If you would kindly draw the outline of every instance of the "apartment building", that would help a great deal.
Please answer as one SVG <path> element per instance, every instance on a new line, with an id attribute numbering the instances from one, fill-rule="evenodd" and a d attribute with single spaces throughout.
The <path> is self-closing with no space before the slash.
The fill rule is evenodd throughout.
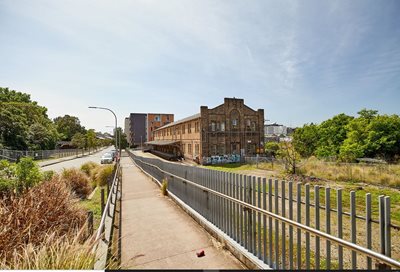
<path id="1" fill-rule="evenodd" d="M 127 140 L 131 147 L 135 147 L 142 146 L 145 142 L 153 140 L 153 134 L 154 130 L 162 126 L 170 123 L 174 121 L 174 114 L 152 113 L 131 113 L 129 117 L 125 118 L 125 126 L 124 131 L 127 136 Z"/>
<path id="2" fill-rule="evenodd" d="M 243 99 L 233 98 L 225 98 L 224 103 L 214 108 L 210 108 L 201 105 L 199 113 L 169 124 L 155 130 L 154 133 L 154 140 L 146 143 L 153 146 L 154 151 L 160 153 L 174 157 L 181 157 L 201 163 L 207 161 L 209 157 L 219 155 L 219 156 L 228 155 L 248 156 L 263 152 L 264 136 L 264 109 L 254 110 L 246 105 Z"/>

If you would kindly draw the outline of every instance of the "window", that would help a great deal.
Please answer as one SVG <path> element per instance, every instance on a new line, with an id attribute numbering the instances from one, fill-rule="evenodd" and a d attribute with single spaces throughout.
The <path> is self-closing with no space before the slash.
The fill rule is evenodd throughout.
<path id="1" fill-rule="evenodd" d="M 233 119 L 232 122 L 232 124 L 235 128 L 238 124 L 238 123 L 237 119 Z"/>
<path id="2" fill-rule="evenodd" d="M 188 133 L 191 133 L 191 123 L 189 123 L 188 126 Z"/>
<path id="3" fill-rule="evenodd" d="M 185 134 L 185 129 L 186 125 L 184 123 L 182 126 L 182 134 Z"/>
<path id="4" fill-rule="evenodd" d="M 195 132 L 199 132 L 199 122 L 195 122 Z"/>
<path id="5" fill-rule="evenodd" d="M 251 124 L 251 130 L 254 131 L 256 130 L 256 122 L 253 121 Z"/>
<path id="6" fill-rule="evenodd" d="M 199 144 L 195 144 L 195 155 L 198 155 L 199 153 Z"/>
<path id="7" fill-rule="evenodd" d="M 211 124 L 211 131 L 215 131 L 216 129 L 216 124 L 217 123 L 213 122 Z"/>
<path id="8" fill-rule="evenodd" d="M 238 110 L 234 109 L 235 110 L 232 110 L 230 114 L 230 118 L 232 122 L 232 129 L 238 129 L 239 125 L 240 127 L 239 121 L 240 123 L 239 117 L 240 119 L 240 114 Z"/>
<path id="9" fill-rule="evenodd" d="M 192 148 L 192 144 L 188 144 L 188 154 L 192 155 L 193 152 Z"/>
<path id="10" fill-rule="evenodd" d="M 212 145 L 211 150 L 211 155 L 217 155 L 217 145 Z"/>
<path id="11" fill-rule="evenodd" d="M 159 122 L 160 121 L 160 117 L 161 116 L 157 115 L 154 117 L 154 121 Z"/>
<path id="12" fill-rule="evenodd" d="M 219 147 L 219 154 L 221 155 L 225 155 L 226 151 L 225 150 L 225 145 L 224 144 L 220 144 Z"/>
<path id="13" fill-rule="evenodd" d="M 186 153 L 186 148 L 185 150 L 186 146 L 185 144 L 182 144 L 182 149 L 183 153 Z"/>
<path id="14" fill-rule="evenodd" d="M 221 124 L 221 131 L 225 131 L 225 122 L 221 122 L 220 126 Z"/>
<path id="15" fill-rule="evenodd" d="M 249 130 L 250 130 L 250 127 L 251 123 L 250 119 L 246 119 L 246 129 Z"/>

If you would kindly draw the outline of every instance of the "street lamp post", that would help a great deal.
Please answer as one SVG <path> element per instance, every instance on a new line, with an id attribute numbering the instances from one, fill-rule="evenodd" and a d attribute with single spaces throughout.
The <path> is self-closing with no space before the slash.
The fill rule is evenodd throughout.
<path id="1" fill-rule="evenodd" d="M 115 133 L 114 131 L 115 137 L 115 145 L 117 150 L 120 148 L 118 148 L 119 146 L 117 134 L 118 133 L 117 130 L 117 119 L 116 115 L 112 110 L 108 108 L 100 107 L 89 106 L 90 109 L 101 109 L 110 111 L 114 116 L 115 120 Z"/>

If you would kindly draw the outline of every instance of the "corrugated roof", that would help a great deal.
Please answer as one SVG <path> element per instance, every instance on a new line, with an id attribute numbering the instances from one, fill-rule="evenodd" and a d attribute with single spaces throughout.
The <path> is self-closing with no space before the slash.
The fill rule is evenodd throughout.
<path id="1" fill-rule="evenodd" d="M 179 142 L 180 141 L 172 140 L 154 140 L 156 141 L 152 141 L 146 142 L 146 144 L 153 145 L 171 145 Z"/>
<path id="2" fill-rule="evenodd" d="M 195 119 L 199 118 L 201 116 L 199 112 L 198 114 L 193 115 L 177 121 L 175 122 L 170 123 L 155 130 L 153 131 L 155 131 L 169 127 L 182 123 Z"/>

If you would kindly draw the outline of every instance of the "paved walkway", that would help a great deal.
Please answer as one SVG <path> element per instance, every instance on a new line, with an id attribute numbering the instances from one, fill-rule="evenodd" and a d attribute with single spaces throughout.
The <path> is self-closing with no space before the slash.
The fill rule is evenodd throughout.
<path id="1" fill-rule="evenodd" d="M 227 251 L 189 216 L 170 199 L 162 195 L 159 188 L 150 178 L 140 171 L 128 157 L 122 157 L 120 162 L 123 168 L 122 201 L 122 268 L 141 269 L 246 269 L 243 264 Z M 198 259 L 196 252 L 205 249 L 205 256 Z"/>

